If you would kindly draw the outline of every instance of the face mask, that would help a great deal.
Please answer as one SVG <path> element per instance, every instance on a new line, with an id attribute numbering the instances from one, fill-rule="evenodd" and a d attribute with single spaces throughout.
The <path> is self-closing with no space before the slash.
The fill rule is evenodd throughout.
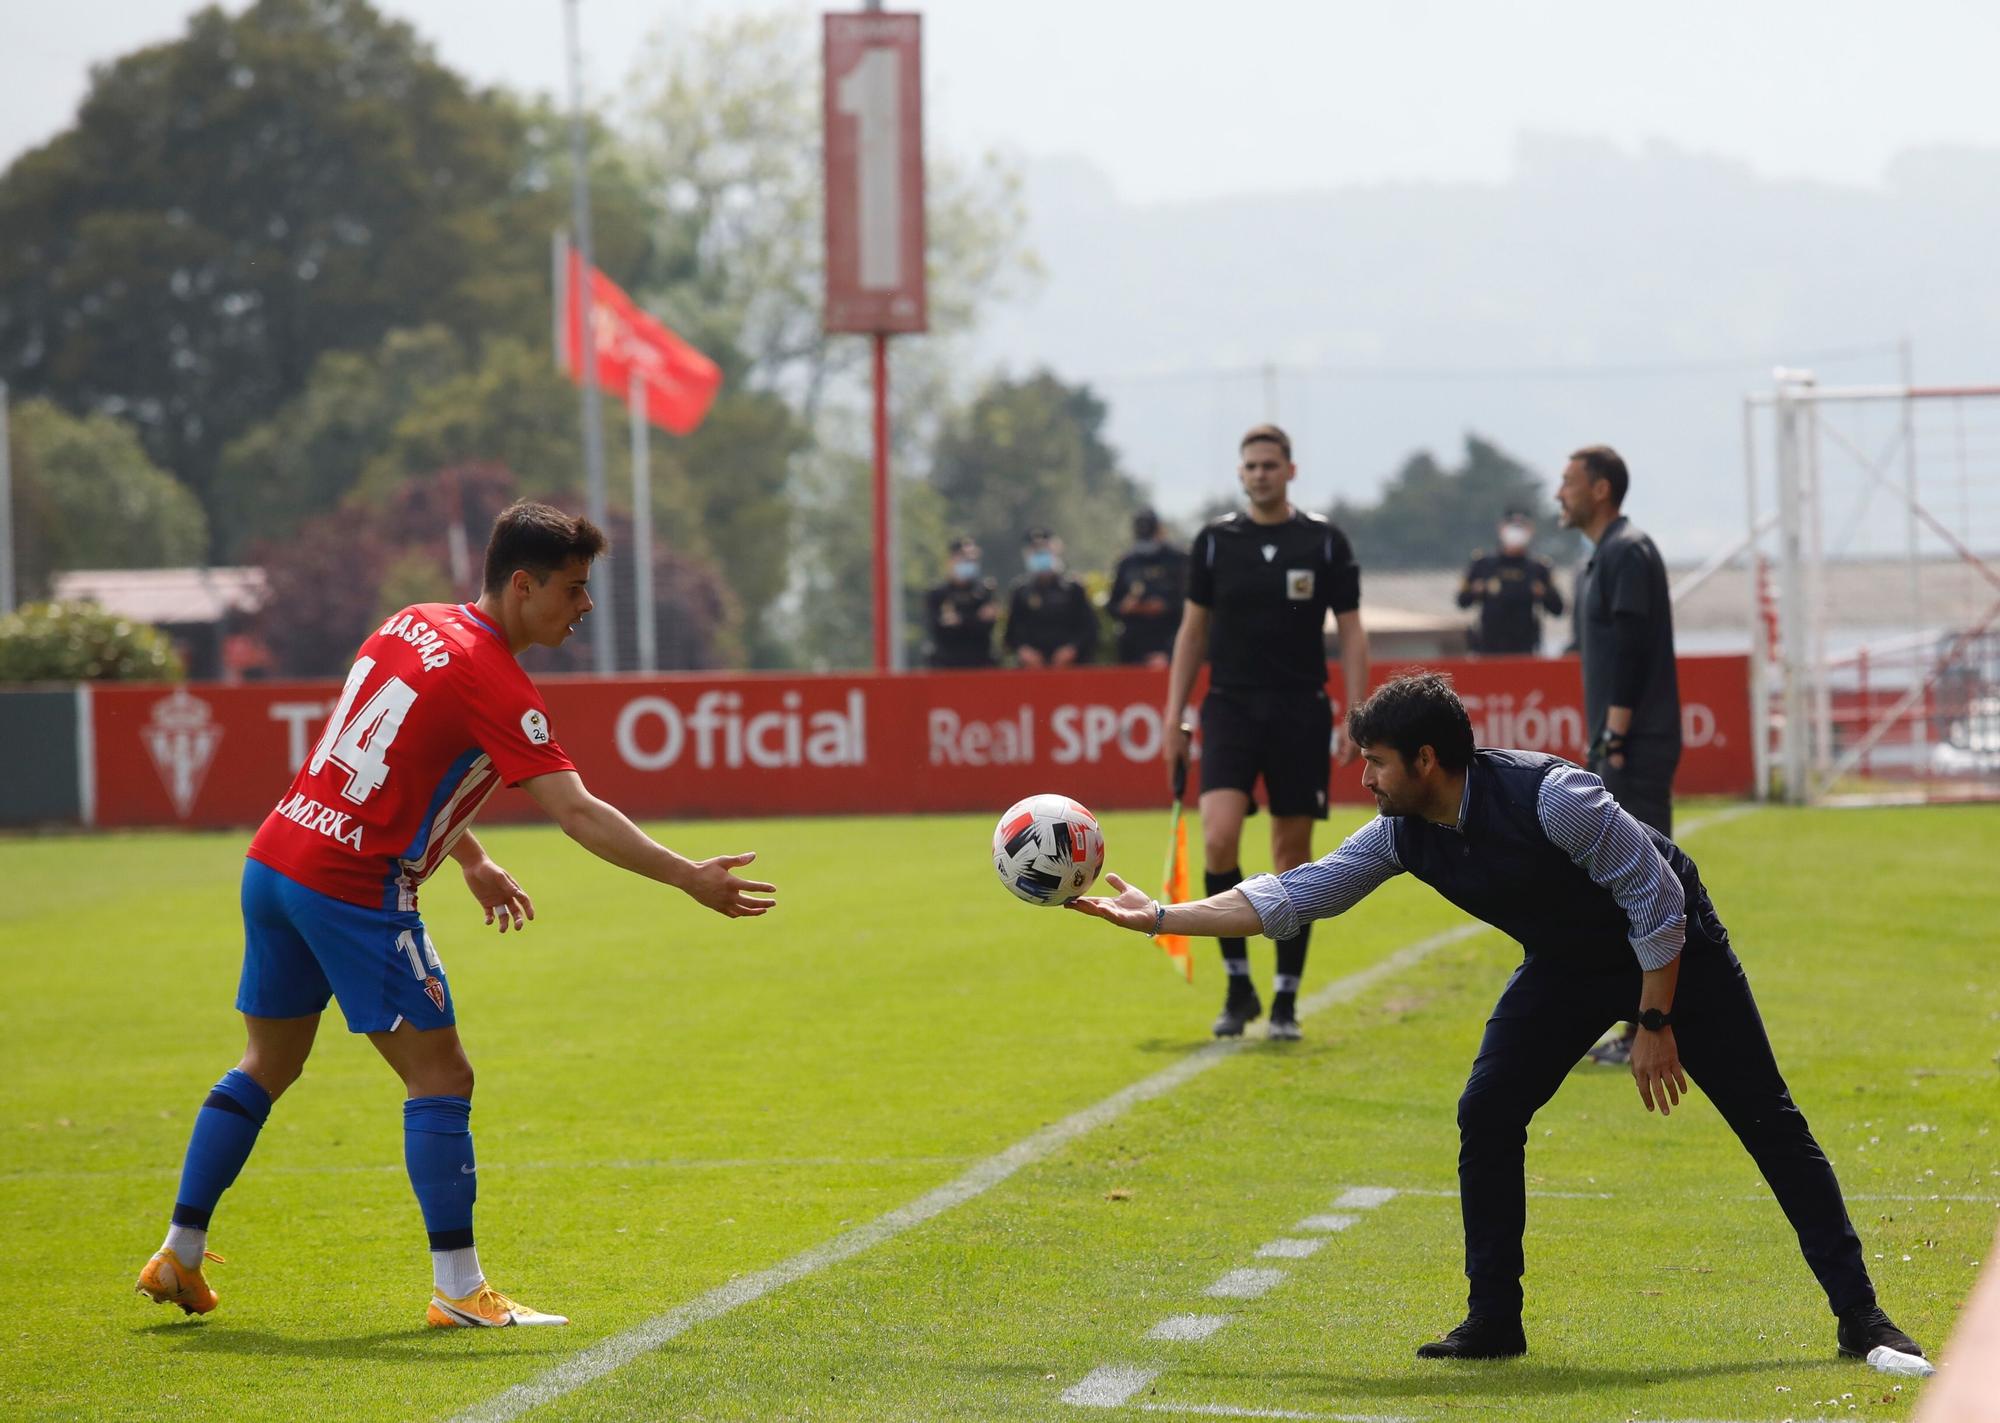
<path id="1" fill-rule="evenodd" d="M 1056 557 L 1052 551 L 1039 550 L 1031 552 L 1026 556 L 1025 565 L 1029 572 L 1039 574 L 1054 572 L 1056 568 Z"/>
<path id="2" fill-rule="evenodd" d="M 1520 525 L 1506 525 L 1499 530 L 1499 542 L 1503 550 L 1511 554 L 1519 553 L 1527 548 L 1531 540 L 1531 532 Z"/>
<path id="3" fill-rule="evenodd" d="M 981 565 L 977 560 L 960 560 L 953 563 L 952 570 L 953 577 L 960 582 L 970 582 L 978 577 Z"/>

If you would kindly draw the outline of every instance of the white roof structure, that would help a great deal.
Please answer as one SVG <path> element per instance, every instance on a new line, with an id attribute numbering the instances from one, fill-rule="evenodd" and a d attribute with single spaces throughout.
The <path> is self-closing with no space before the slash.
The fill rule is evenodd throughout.
<path id="1" fill-rule="evenodd" d="M 52 592 L 55 601 L 91 602 L 118 616 L 154 625 L 205 624 L 219 622 L 232 613 L 253 613 L 263 606 L 269 594 L 265 571 L 260 567 L 221 567 L 123 570 L 75 570 L 55 575 Z"/>

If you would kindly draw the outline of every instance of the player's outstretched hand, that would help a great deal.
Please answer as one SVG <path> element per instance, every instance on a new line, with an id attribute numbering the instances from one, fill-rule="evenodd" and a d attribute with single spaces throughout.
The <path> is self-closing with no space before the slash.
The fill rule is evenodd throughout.
<path id="1" fill-rule="evenodd" d="M 1648 1111 L 1658 1110 L 1662 1116 L 1670 1115 L 1672 1108 L 1691 1090 L 1679 1059 L 1671 1026 L 1660 1029 L 1640 1031 L 1635 1038 L 1630 1061 L 1632 1072 L 1642 1100 Z"/>
<path id="2" fill-rule="evenodd" d="M 485 924 L 492 925 L 497 921 L 502 935 L 511 927 L 518 930 L 535 917 L 531 899 L 510 874 L 488 857 L 476 864 L 463 867 L 463 874 L 468 888 L 485 912 Z"/>
<path id="3" fill-rule="evenodd" d="M 1155 917 L 1155 900 L 1144 891 L 1128 884 L 1115 874 L 1107 874 L 1106 882 L 1119 892 L 1116 897 L 1079 897 L 1068 902 L 1065 907 L 1126 928 L 1148 933 L 1152 933 Z"/>
<path id="4" fill-rule="evenodd" d="M 702 905 L 732 918 L 763 915 L 776 904 L 774 899 L 751 896 L 775 894 L 774 884 L 743 879 L 732 873 L 735 869 L 750 863 L 757 857 L 754 852 L 718 856 L 695 863 L 693 876 L 686 891 Z"/>

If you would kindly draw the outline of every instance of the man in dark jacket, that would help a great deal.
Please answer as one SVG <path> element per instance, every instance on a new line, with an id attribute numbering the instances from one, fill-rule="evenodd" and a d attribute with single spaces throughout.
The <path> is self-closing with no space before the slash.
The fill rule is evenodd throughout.
<path id="1" fill-rule="evenodd" d="M 1004 641 L 1021 668 L 1062 668 L 1092 661 L 1099 633 L 1095 610 L 1085 586 L 1063 568 L 1061 541 L 1050 530 L 1038 528 L 1029 530 L 1023 541 L 1024 574 L 1011 591 Z"/>
<path id="2" fill-rule="evenodd" d="M 1498 552 L 1491 554 L 1476 550 L 1455 599 L 1459 608 L 1479 607 L 1474 650 L 1485 655 L 1519 655 L 1536 653 L 1541 645 L 1540 614 L 1561 615 L 1565 605 L 1548 560 L 1530 554 L 1535 525 L 1525 510 L 1508 510 L 1498 526 Z"/>
<path id="3" fill-rule="evenodd" d="M 1306 921 L 1339 915 L 1397 874 L 1410 873 L 1454 904 L 1519 941 L 1525 954 L 1490 1016 L 1458 1109 L 1460 1196 L 1470 1288 L 1467 1319 L 1443 1338 L 1418 1347 L 1419 1357 L 1474 1360 L 1526 1353 L 1522 1316 L 1526 1130 L 1588 1044 L 1619 1016 L 1636 1015 L 1642 1030 L 1630 1064 L 1642 1103 L 1665 1116 L 1681 1102 L 1691 1074 L 1756 1161 L 1836 1316 L 1838 1353 L 1860 1359 L 1879 1346 L 1918 1356 L 1923 1351 L 1881 1310 L 1835 1175 L 1780 1073 L 1744 972 L 1693 862 L 1671 840 L 1625 813 L 1598 778 L 1553 755 L 1475 748 L 1469 717 L 1446 679 L 1430 674 L 1395 678 L 1348 714 L 1348 732 L 1367 764 L 1362 779 L 1381 813 L 1330 855 L 1277 876 L 1262 875 L 1198 903 L 1163 905 L 1111 875 L 1117 898 L 1081 898 L 1069 907 L 1151 935 L 1295 934 Z"/>
<path id="4" fill-rule="evenodd" d="M 979 546 L 970 537 L 961 535 L 950 542 L 948 578 L 926 592 L 926 627 L 929 666 L 939 669 L 988 668 L 996 666 L 992 643 L 998 615 L 997 591 L 993 580 L 982 576 Z"/>
<path id="5" fill-rule="evenodd" d="M 1148 508 L 1133 518 L 1134 543 L 1116 564 L 1108 604 L 1118 626 L 1117 656 L 1119 663 L 1167 669 L 1182 614 L 1188 575 L 1188 554 L 1163 539 L 1158 515 Z"/>

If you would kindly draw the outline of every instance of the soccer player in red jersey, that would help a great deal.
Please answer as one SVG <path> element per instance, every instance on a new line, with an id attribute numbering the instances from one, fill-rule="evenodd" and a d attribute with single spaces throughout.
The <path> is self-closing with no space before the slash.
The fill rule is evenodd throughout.
<path id="1" fill-rule="evenodd" d="M 166 1240 L 139 1277 L 139 1292 L 205 1314 L 218 1300 L 202 1275 L 211 1213 L 242 1167 L 274 1102 L 301 1074 L 329 997 L 337 998 L 350 1031 L 366 1035 L 405 1084 L 405 1161 L 429 1236 L 435 1283 L 426 1321 L 436 1327 L 564 1324 L 566 1319 L 519 1306 L 487 1283 L 473 1245 L 472 1216 L 477 1177 L 469 1125 L 473 1071 L 459 1040 L 448 980 L 417 908 L 418 888 L 450 855 L 490 924 L 518 930 L 535 915 L 529 895 L 483 849 L 468 827 L 482 804 L 502 783 L 521 786 L 572 839 L 608 862 L 682 890 L 701 905 L 732 918 L 762 915 L 775 905 L 773 885 L 737 877 L 751 852 L 693 861 L 652 840 L 617 809 L 591 794 L 557 743 L 544 702 L 516 658 L 530 645 L 560 646 L 591 607 L 588 571 L 607 543 L 595 525 L 545 505 L 521 501 L 500 514 L 487 547 L 482 594 L 475 604 L 418 604 L 391 617 L 363 643 L 323 736 L 249 846 L 242 891 L 246 946 L 237 1002 L 248 1030 L 245 1056 L 216 1086 L 197 1115 Z"/>

